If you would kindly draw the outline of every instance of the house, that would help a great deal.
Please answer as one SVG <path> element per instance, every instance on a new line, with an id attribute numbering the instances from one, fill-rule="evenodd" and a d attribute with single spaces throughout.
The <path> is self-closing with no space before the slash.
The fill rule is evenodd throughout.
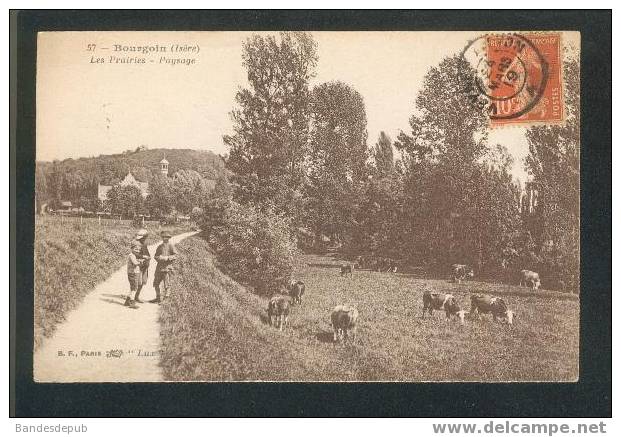
<path id="1" fill-rule="evenodd" d="M 147 197 L 149 193 L 149 186 L 148 182 L 141 182 L 135 179 L 131 172 L 128 172 L 124 179 L 117 185 L 122 186 L 134 186 L 140 189 L 143 198 Z M 110 186 L 98 184 L 98 199 L 103 202 L 107 201 L 108 197 L 107 196 L 108 192 L 114 187 Z"/>
<path id="2" fill-rule="evenodd" d="M 147 197 L 149 193 L 149 183 L 136 180 L 134 176 L 129 171 L 125 178 L 117 185 L 124 186 L 135 186 L 140 189 L 143 198 Z M 108 199 L 108 193 L 112 188 L 113 186 L 104 185 L 98 184 L 98 191 L 97 195 L 98 199 L 102 202 L 106 202 Z M 168 168 L 169 162 L 165 158 L 160 161 L 160 170 L 161 174 L 167 177 L 168 175 Z"/>

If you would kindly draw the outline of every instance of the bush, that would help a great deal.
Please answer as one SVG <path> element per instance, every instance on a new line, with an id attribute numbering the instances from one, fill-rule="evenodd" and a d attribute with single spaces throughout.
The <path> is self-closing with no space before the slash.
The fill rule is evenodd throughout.
<path id="1" fill-rule="evenodd" d="M 290 281 L 293 268 L 296 243 L 291 234 L 290 220 L 271 211 L 263 212 L 249 206 L 243 206 L 231 201 L 225 204 L 217 226 L 213 226 L 209 236 L 210 242 L 217 255 L 218 261 L 226 272 L 239 281 L 253 286 L 258 294 L 271 294 L 279 291 L 281 287 Z"/>

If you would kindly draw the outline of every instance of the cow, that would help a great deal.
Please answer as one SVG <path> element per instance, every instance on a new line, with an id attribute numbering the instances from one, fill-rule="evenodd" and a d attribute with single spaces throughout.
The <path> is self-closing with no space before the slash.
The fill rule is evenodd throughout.
<path id="1" fill-rule="evenodd" d="M 353 277 L 353 273 L 354 267 L 352 264 L 342 264 L 340 268 L 340 275 L 343 276 L 347 274 L 351 275 L 349 276 L 352 277 Z"/>
<path id="2" fill-rule="evenodd" d="M 474 271 L 470 266 L 462 264 L 452 264 L 452 278 L 453 282 L 461 283 L 461 281 L 467 278 L 474 278 Z"/>
<path id="3" fill-rule="evenodd" d="M 292 299 L 292 305 L 296 304 L 296 303 L 301 305 L 302 301 L 302 297 L 305 292 L 305 286 L 304 282 L 297 280 L 299 281 L 291 281 L 288 291 L 290 296 Z"/>
<path id="4" fill-rule="evenodd" d="M 521 270 L 520 275 L 520 281 L 519 285 L 529 287 L 534 290 L 538 290 L 541 284 L 540 279 L 538 273 L 528 270 Z"/>
<path id="5" fill-rule="evenodd" d="M 516 316 L 514 312 L 508 309 L 507 305 L 502 298 L 479 294 L 471 296 L 471 305 L 470 314 L 477 314 L 479 319 L 481 314 L 491 313 L 494 321 L 500 319 L 511 325 L 513 324 L 513 320 Z"/>
<path id="6" fill-rule="evenodd" d="M 270 326 L 275 326 L 281 331 L 285 328 L 288 323 L 288 318 L 290 310 L 290 304 L 289 300 L 286 296 L 280 295 L 276 295 L 271 298 L 268 304 L 267 312 Z"/>
<path id="7" fill-rule="evenodd" d="M 387 272 L 392 273 L 397 273 L 398 266 L 396 261 L 391 259 L 389 259 L 388 268 L 387 267 Z"/>
<path id="8" fill-rule="evenodd" d="M 426 290 L 423 295 L 423 319 L 427 310 L 431 316 L 434 310 L 438 310 L 445 311 L 446 318 L 449 319 L 454 315 L 458 317 L 462 326 L 465 322 L 465 317 L 468 312 L 461 309 L 453 295 L 440 293 L 432 293 Z"/>
<path id="9" fill-rule="evenodd" d="M 331 314 L 331 321 L 334 333 L 334 342 L 335 342 L 349 338 L 350 331 L 355 342 L 357 327 L 357 322 L 359 314 L 355 307 L 344 305 L 338 305 L 333 310 Z"/>
<path id="10" fill-rule="evenodd" d="M 397 266 L 395 261 L 389 258 L 380 258 L 378 262 L 377 271 L 381 272 L 396 273 L 397 269 Z"/>

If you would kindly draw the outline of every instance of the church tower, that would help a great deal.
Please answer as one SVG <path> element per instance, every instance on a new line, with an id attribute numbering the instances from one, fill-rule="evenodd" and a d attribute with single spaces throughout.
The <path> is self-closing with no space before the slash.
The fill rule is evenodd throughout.
<path id="1" fill-rule="evenodd" d="M 169 162 L 165 159 L 167 158 L 163 158 L 160 162 L 160 170 L 162 175 L 166 177 L 168 176 L 168 168 Z"/>

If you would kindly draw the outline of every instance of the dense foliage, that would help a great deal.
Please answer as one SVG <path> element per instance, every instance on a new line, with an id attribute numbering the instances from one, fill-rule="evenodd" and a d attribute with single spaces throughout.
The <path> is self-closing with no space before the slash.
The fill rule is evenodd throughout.
<path id="1" fill-rule="evenodd" d="M 210 241 L 219 261 L 226 272 L 239 281 L 254 287 L 256 292 L 260 294 L 271 294 L 279 292 L 290 280 L 293 269 L 294 257 L 296 251 L 295 242 L 291 235 L 290 222 L 286 217 L 270 210 L 261 211 L 251 206 L 244 206 L 232 201 L 226 205 L 222 215 L 220 224 L 210 228 Z"/>

